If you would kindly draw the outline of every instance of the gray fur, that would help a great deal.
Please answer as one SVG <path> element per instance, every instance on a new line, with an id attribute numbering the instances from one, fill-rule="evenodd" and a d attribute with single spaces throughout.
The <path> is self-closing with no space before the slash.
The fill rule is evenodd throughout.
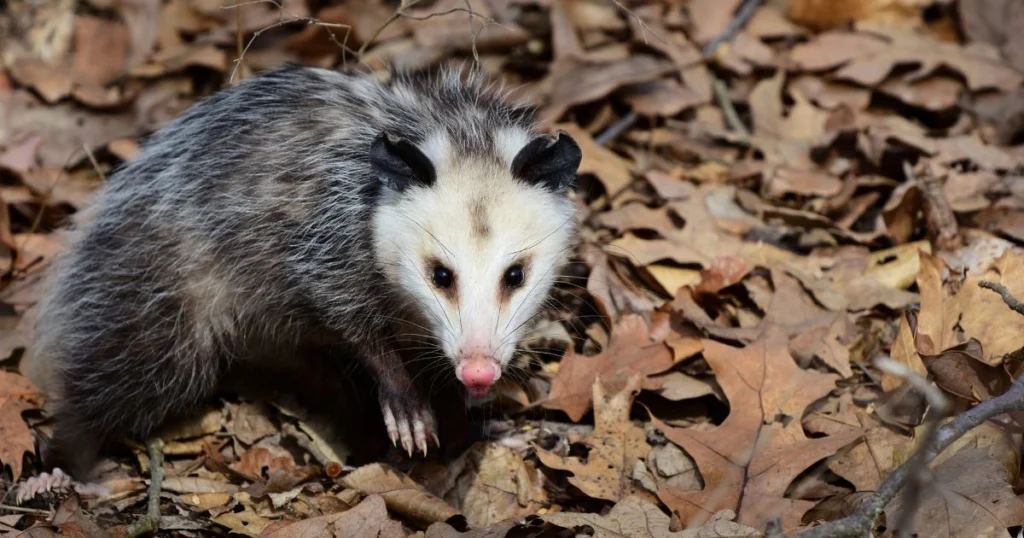
<path id="1" fill-rule="evenodd" d="M 387 83 L 326 70 L 286 66 L 260 75 L 202 101 L 150 138 L 138 157 L 115 173 L 70 233 L 68 250 L 52 265 L 52 288 L 40 305 L 33 356 L 48 368 L 56 422 L 55 449 L 72 462 L 72 472 L 87 470 L 101 443 L 123 436 L 143 438 L 168 419 L 194 408 L 212 393 L 234 362 L 260 355 L 285 357 L 306 341 L 345 341 L 369 355 L 396 332 L 395 314 L 410 310 L 374 264 L 370 226 L 375 205 L 386 202 L 367 162 L 367 148 L 381 130 L 417 142 L 434 129 L 443 128 L 459 150 L 468 154 L 494 153 L 492 133 L 499 126 L 521 126 L 533 132 L 531 108 L 510 104 L 477 73 L 464 80 L 454 68 L 430 78 L 398 76 Z"/>

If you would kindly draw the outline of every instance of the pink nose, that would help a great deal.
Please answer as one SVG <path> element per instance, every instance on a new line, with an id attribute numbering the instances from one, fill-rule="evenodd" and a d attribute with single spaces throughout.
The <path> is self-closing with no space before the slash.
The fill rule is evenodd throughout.
<path id="1" fill-rule="evenodd" d="M 476 396 L 480 396 L 486 394 L 489 388 L 495 380 L 496 376 L 496 366 L 493 360 L 485 357 L 474 357 L 465 362 L 462 366 L 461 371 L 461 377 L 464 384 L 470 393 Z"/>

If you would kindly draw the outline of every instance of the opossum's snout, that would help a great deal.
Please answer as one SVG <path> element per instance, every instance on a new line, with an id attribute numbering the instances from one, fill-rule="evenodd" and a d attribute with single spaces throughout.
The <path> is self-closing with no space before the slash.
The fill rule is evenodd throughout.
<path id="1" fill-rule="evenodd" d="M 493 384 L 501 377 L 501 367 L 497 359 L 490 355 L 479 351 L 468 354 L 460 354 L 455 369 L 456 376 L 464 385 L 470 394 L 477 396 L 485 395 Z"/>

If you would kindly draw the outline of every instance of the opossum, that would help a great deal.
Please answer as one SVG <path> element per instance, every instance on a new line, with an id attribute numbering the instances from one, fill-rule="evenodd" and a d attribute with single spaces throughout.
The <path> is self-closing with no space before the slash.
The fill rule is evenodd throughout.
<path id="1" fill-rule="evenodd" d="M 377 381 L 378 400 L 390 442 L 426 453 L 428 438 L 437 443 L 435 417 L 402 358 L 404 349 L 421 350 L 427 359 L 443 361 L 470 394 L 485 395 L 511 359 L 524 330 L 538 314 L 574 244 L 576 206 L 569 195 L 582 158 L 580 146 L 565 132 L 546 133 L 535 120 L 535 107 L 507 98 L 509 93 L 478 70 L 449 66 L 424 74 L 393 72 L 389 78 L 288 65 L 267 71 L 201 101 L 146 140 L 138 156 L 115 171 L 68 231 L 67 249 L 51 264 L 51 287 L 39 304 L 30 371 L 51 396 L 54 428 L 50 449 L 73 475 L 86 474 L 106 442 L 126 437 L 145 439 L 160 426 L 209 399 L 237 364 L 261 360 L 280 368 L 303 360 L 301 351 L 308 343 L 330 351 L 332 361 L 361 361 Z"/>

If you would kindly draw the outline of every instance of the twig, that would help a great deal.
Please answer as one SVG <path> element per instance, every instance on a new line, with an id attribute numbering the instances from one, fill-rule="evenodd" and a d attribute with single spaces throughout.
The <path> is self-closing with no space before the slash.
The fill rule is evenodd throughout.
<path id="1" fill-rule="evenodd" d="M 891 375 L 901 378 L 924 395 L 932 411 L 932 417 L 926 423 L 920 447 L 911 459 L 906 464 L 913 470 L 908 476 L 908 483 L 905 487 L 904 496 L 908 501 L 901 511 L 896 527 L 899 538 L 906 538 L 914 525 L 914 520 L 921 498 L 921 490 L 929 478 L 928 460 L 924 458 L 933 450 L 937 439 L 938 425 L 946 416 L 950 409 L 949 402 L 936 387 L 904 365 L 891 359 L 882 357 L 876 360 L 876 366 Z"/>
<path id="2" fill-rule="evenodd" d="M 8 511 L 20 513 L 24 513 L 33 515 L 50 516 L 52 513 L 48 511 L 23 507 L 15 506 L 4 504 L 0 504 L 0 511 Z"/>
<path id="3" fill-rule="evenodd" d="M 743 28 L 753 15 L 760 4 L 762 0 L 745 0 L 728 26 L 717 36 L 704 46 L 702 55 L 704 59 L 710 58 L 717 50 L 720 45 L 730 40 Z"/>
<path id="4" fill-rule="evenodd" d="M 927 464 L 963 435 L 996 416 L 1015 411 L 1024 411 L 1024 375 L 1021 375 L 1003 395 L 982 402 L 973 408 L 957 416 L 945 426 L 937 431 L 932 449 L 924 443 L 911 459 L 893 471 L 870 498 L 852 515 L 797 534 L 793 538 L 857 538 L 869 536 L 875 520 L 889 503 L 901 490 L 921 463 Z M 1024 315 L 1024 306 L 1001 285 L 983 281 L 980 285 L 999 293 L 1010 308 Z"/>
<path id="5" fill-rule="evenodd" d="M 719 104 L 723 111 L 726 122 L 730 129 L 746 137 L 751 135 L 749 131 L 740 118 L 728 94 L 728 89 L 723 81 L 709 71 L 710 76 L 714 93 Z"/>
<path id="6" fill-rule="evenodd" d="M 411 0 L 407 3 L 404 3 L 380 26 L 374 32 L 359 48 L 357 54 L 361 59 L 368 47 L 373 44 L 382 32 L 395 21 L 401 18 L 417 21 L 424 21 L 435 17 L 444 16 L 456 13 L 468 13 L 472 29 L 472 20 L 476 18 L 482 21 L 483 25 L 478 29 L 471 31 L 471 51 L 475 61 L 479 62 L 479 53 L 477 47 L 477 41 L 481 32 L 488 27 L 493 25 L 511 31 L 511 29 L 499 23 L 492 17 L 486 17 L 474 11 L 468 1 L 466 0 L 467 7 L 453 8 L 443 11 L 430 13 L 422 16 L 411 15 L 406 12 L 416 5 L 420 0 Z"/>
<path id="7" fill-rule="evenodd" d="M 1019 314 L 1024 315 L 1024 304 L 1014 297 L 1011 294 L 1007 288 L 1001 284 L 989 281 L 979 281 L 979 287 L 991 290 L 999 294 L 1007 306 Z"/>
<path id="8" fill-rule="evenodd" d="M 606 129 L 595 137 L 594 140 L 598 145 L 604 146 L 609 144 L 619 137 L 623 133 L 636 123 L 638 116 L 634 111 L 631 111 L 611 125 Z"/>
<path id="9" fill-rule="evenodd" d="M 260 35 L 269 30 L 293 23 L 300 22 L 321 27 L 328 33 L 332 42 L 339 46 L 343 53 L 356 53 L 346 45 L 352 29 L 349 25 L 334 23 L 325 23 L 313 17 L 301 17 L 287 11 L 279 0 L 249 0 L 221 7 L 224 9 L 239 9 L 244 6 L 264 3 L 273 5 L 279 10 L 280 20 L 273 24 L 256 30 L 234 61 L 234 66 L 228 81 L 229 83 L 233 82 L 238 71 L 243 62 L 245 55 Z M 332 29 L 343 29 L 345 33 L 343 41 L 339 41 Z M 239 28 L 239 35 L 242 29 Z"/>
<path id="10" fill-rule="evenodd" d="M 626 7 L 618 0 L 611 0 L 614 5 L 636 21 L 641 30 L 645 45 L 648 44 L 647 35 L 648 33 L 653 36 L 662 43 L 668 45 L 668 42 L 650 29 L 649 25 L 638 16 Z"/>
<path id="11" fill-rule="evenodd" d="M 236 60 L 238 66 L 243 67 L 243 77 L 244 75 L 244 65 L 243 60 L 245 48 L 244 46 L 243 29 L 242 6 L 239 5 L 236 9 L 236 41 L 237 53 Z"/>

